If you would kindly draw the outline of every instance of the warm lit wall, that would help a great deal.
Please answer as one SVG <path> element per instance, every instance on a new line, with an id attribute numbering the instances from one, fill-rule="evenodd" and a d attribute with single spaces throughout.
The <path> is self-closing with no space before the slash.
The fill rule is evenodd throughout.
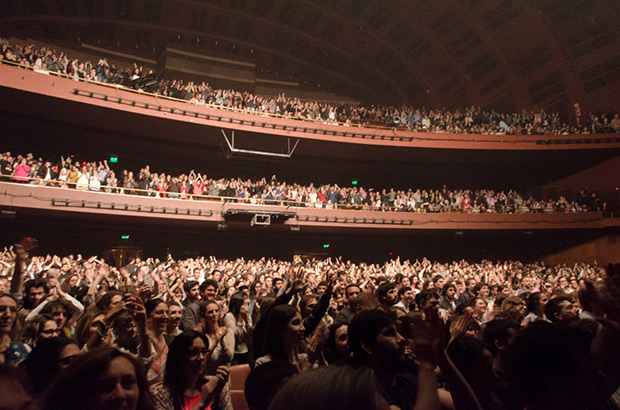
<path id="1" fill-rule="evenodd" d="M 557 195 L 563 195 L 570 199 L 576 197 L 580 189 L 586 189 L 591 192 L 595 192 L 602 197 L 603 200 L 608 202 L 610 209 L 618 210 L 620 195 L 620 156 L 618 156 L 575 174 L 551 183 L 545 185 L 534 190 L 538 197 L 557 199 Z M 575 158 L 576 162 L 580 159 Z"/>
<path id="2" fill-rule="evenodd" d="M 591 190 L 610 191 L 620 189 L 620 156 L 618 156 L 588 169 L 546 185 L 542 187 L 543 191 L 551 188 L 560 190 L 569 189 L 576 187 L 587 187 Z M 575 160 L 578 161 L 577 157 Z"/>
<path id="3" fill-rule="evenodd" d="M 547 265 L 553 265 L 563 263 L 571 264 L 583 261 L 591 264 L 595 259 L 599 264 L 616 263 L 620 263 L 620 234 L 611 234 L 600 238 L 547 256 L 543 259 Z"/>

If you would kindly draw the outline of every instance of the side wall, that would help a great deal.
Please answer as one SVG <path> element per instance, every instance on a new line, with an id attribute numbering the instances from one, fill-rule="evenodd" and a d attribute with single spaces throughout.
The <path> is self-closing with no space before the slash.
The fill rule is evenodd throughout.
<path id="1" fill-rule="evenodd" d="M 619 156 L 577 173 L 551 183 L 542 186 L 535 189 L 531 192 L 533 196 L 548 199 L 556 199 L 560 194 L 570 200 L 576 199 L 580 189 L 586 189 L 590 192 L 594 192 L 601 197 L 603 201 L 608 203 L 610 209 L 616 212 L 620 211 L 620 156 Z M 574 159 L 578 161 L 579 157 Z"/>
<path id="2" fill-rule="evenodd" d="M 547 265 L 553 265 L 561 263 L 565 263 L 570 264 L 583 261 L 591 263 L 595 260 L 600 263 L 620 263 L 620 233 L 614 233 L 558 252 L 549 255 L 543 259 Z"/>

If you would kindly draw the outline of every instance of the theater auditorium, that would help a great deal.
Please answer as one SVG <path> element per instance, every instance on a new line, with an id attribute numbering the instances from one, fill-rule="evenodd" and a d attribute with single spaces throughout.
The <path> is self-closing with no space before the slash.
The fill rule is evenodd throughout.
<path id="1" fill-rule="evenodd" d="M 620 409 L 620 336 L 620 190 L 620 3 L 594 0 L 489 1 L 249 0 L 8 0 L 0 5 L 0 390 L 2 408 L 253 409 L 353 408 L 446 409 Z"/>

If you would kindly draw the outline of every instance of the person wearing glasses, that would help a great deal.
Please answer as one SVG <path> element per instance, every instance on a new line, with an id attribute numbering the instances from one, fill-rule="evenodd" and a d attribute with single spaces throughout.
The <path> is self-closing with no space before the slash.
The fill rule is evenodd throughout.
<path id="1" fill-rule="evenodd" d="M 33 348 L 40 342 L 59 336 L 60 330 L 55 320 L 49 315 L 43 314 L 45 315 L 39 315 L 29 322 L 28 322 L 21 335 L 21 342 L 22 342 L 31 348 Z"/>
<path id="2" fill-rule="evenodd" d="M 156 410 L 166 410 L 219 409 L 219 398 L 228 378 L 229 368 L 225 366 L 219 366 L 215 376 L 204 376 L 209 348 L 209 342 L 205 335 L 199 332 L 192 330 L 183 332 L 174 339 L 168 353 L 164 377 L 163 381 L 153 384 L 150 388 L 153 397 Z"/>

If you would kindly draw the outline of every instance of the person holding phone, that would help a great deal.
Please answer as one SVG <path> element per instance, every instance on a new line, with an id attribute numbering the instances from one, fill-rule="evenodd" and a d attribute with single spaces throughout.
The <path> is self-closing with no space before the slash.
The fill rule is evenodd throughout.
<path id="1" fill-rule="evenodd" d="M 215 376 L 204 376 L 209 346 L 209 342 L 205 335 L 193 330 L 184 332 L 176 337 L 171 344 L 167 359 L 165 372 L 163 381 L 153 384 L 150 389 L 153 396 L 156 410 L 178 410 L 211 409 L 220 408 L 217 403 L 228 378 L 229 368 L 225 366 L 218 366 Z"/>

